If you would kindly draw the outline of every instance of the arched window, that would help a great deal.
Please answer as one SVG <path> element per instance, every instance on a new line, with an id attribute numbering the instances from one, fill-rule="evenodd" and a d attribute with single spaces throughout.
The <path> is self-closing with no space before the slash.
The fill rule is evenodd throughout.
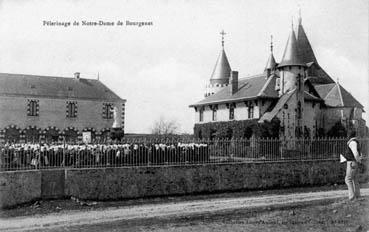
<path id="1" fill-rule="evenodd" d="M 73 118 L 77 117 L 77 102 L 67 102 L 67 107 L 66 105 L 67 109 L 66 116 L 69 118 Z"/>

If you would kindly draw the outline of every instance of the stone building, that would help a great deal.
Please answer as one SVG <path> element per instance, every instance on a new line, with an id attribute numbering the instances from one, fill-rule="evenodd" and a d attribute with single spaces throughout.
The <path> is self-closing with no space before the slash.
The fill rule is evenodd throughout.
<path id="1" fill-rule="evenodd" d="M 77 142 L 81 140 L 82 132 L 90 130 L 92 139 L 106 139 L 114 122 L 113 111 L 113 107 L 121 119 L 121 123 L 120 127 L 124 129 L 125 104 L 126 100 L 122 99 L 100 81 L 92 79 L 81 78 L 79 73 L 75 73 L 73 78 L 14 74 L 0 73 L 0 138 L 2 141 L 29 142 L 35 142 L 44 141 L 48 142 L 55 141 Z"/>
<path id="2" fill-rule="evenodd" d="M 296 29 L 292 27 L 282 58 L 278 64 L 275 59 L 273 53 L 273 46 L 271 42 L 271 51 L 264 70 L 259 74 L 243 78 L 238 78 L 238 72 L 231 69 L 224 47 L 224 32 L 222 32 L 222 48 L 211 76 L 209 83 L 206 87 L 205 99 L 189 106 L 195 109 L 195 137 L 208 137 L 249 137 L 253 135 L 263 137 L 278 137 L 288 139 L 307 137 L 311 138 L 325 136 L 344 136 L 350 130 L 356 130 L 362 137 L 367 131 L 365 121 L 362 117 L 363 107 L 347 90 L 329 76 L 319 64 L 302 25 L 301 16 Z"/>

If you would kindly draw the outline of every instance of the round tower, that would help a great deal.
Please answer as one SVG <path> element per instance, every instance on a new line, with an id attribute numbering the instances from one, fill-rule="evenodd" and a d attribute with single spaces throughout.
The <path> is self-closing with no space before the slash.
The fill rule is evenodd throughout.
<path id="1" fill-rule="evenodd" d="M 305 77 L 306 64 L 303 63 L 300 58 L 298 52 L 296 37 L 292 26 L 292 29 L 287 42 L 282 59 L 278 66 L 278 69 L 280 73 L 281 82 L 280 95 L 282 95 L 296 88 L 297 87 L 301 87 L 296 90 L 303 91 L 302 85 Z"/>
<path id="2" fill-rule="evenodd" d="M 292 137 L 298 138 L 303 135 L 304 125 L 303 110 L 304 112 L 304 82 L 306 66 L 301 60 L 298 51 L 297 43 L 292 24 L 292 28 L 287 42 L 282 59 L 278 66 L 278 69 L 280 73 L 280 86 L 279 95 L 282 97 L 287 94 L 293 94 L 293 97 L 292 97 L 288 107 L 291 111 L 288 113 L 292 115 L 292 119 L 289 130 L 294 130 L 287 133 L 295 136 Z"/>

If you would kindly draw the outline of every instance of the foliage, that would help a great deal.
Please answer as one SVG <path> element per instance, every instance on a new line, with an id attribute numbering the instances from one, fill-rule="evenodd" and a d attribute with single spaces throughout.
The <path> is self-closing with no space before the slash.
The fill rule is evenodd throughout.
<path id="1" fill-rule="evenodd" d="M 330 137 L 347 137 L 347 131 L 345 127 L 344 126 L 339 120 L 327 133 L 327 136 Z"/>
<path id="2" fill-rule="evenodd" d="M 252 120 L 233 121 L 225 122 L 214 122 L 199 124 L 195 124 L 194 131 L 195 138 L 202 139 L 219 139 L 242 138 L 249 139 L 253 134 L 255 137 L 270 138 L 277 138 L 279 135 L 280 123 L 278 119 L 274 119 L 270 122 L 262 123 L 258 123 L 257 119 Z"/>
<path id="3" fill-rule="evenodd" d="M 179 125 L 177 121 L 175 120 L 168 120 L 161 116 L 159 119 L 160 120 L 155 121 L 151 131 L 152 134 L 159 135 L 167 135 L 176 134 L 178 133 Z"/>

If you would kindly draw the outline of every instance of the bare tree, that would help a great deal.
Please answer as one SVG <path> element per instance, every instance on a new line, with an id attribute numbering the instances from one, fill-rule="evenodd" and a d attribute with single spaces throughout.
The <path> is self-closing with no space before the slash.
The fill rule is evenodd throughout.
<path id="1" fill-rule="evenodd" d="M 178 133 L 179 126 L 176 120 L 168 120 L 161 116 L 159 119 L 160 120 L 155 121 L 151 131 L 152 134 L 161 135 L 165 135 L 174 134 Z"/>

